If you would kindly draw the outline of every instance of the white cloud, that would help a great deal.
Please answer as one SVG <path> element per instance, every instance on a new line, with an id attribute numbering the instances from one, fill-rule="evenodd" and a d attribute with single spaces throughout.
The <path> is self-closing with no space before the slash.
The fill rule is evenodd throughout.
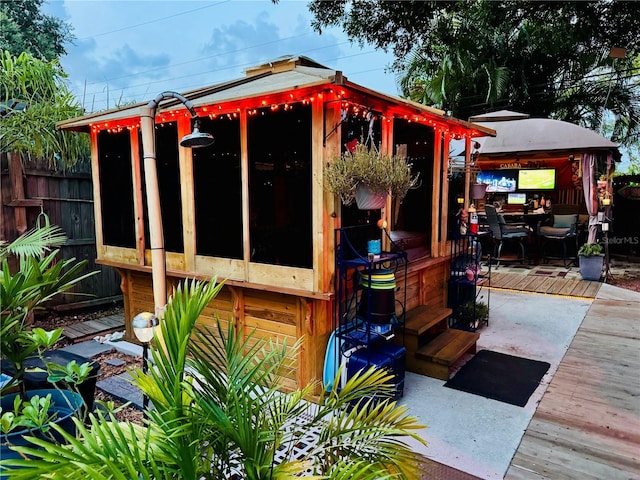
<path id="1" fill-rule="evenodd" d="M 245 68 L 288 54 L 308 56 L 329 67 L 341 70 L 350 80 L 387 93 L 397 93 L 393 76 L 383 72 L 393 57 L 370 47 L 353 47 L 341 31 L 330 29 L 319 35 L 310 28 L 311 17 L 304 1 L 283 1 L 275 5 L 269 0 L 186 1 L 172 0 L 160 1 L 56 0 L 44 5 L 45 12 L 67 20 L 73 27 L 77 42 L 67 48 L 69 54 L 62 59 L 62 64 L 69 76 L 70 85 L 89 110 L 103 109 L 114 106 L 115 98 L 123 102 L 144 101 L 165 89 L 184 91 L 240 77 Z"/>

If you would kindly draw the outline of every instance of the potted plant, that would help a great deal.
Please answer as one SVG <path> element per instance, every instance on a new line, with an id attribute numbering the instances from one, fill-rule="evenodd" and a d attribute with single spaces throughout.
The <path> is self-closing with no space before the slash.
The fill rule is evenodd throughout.
<path id="1" fill-rule="evenodd" d="M 412 175 L 411 166 L 404 158 L 379 153 L 375 148 L 369 148 L 362 144 L 358 144 L 353 151 L 346 151 L 325 166 L 323 173 L 327 190 L 339 195 L 344 205 L 351 205 L 355 201 L 360 209 L 378 209 L 384 207 L 388 194 L 399 201 L 403 200 L 409 190 L 417 186 L 419 175 Z"/>
<path id="2" fill-rule="evenodd" d="M 74 258 L 56 262 L 57 250 L 50 251 L 51 247 L 63 244 L 67 239 L 58 227 L 49 225 L 27 232 L 11 243 L 0 243 L 0 343 L 3 371 L 10 374 L 0 392 L 0 440 L 3 459 L 18 455 L 11 451 L 12 446 L 24 444 L 23 435 L 41 436 L 50 434 L 50 424 L 57 421 L 69 428 L 75 428 L 69 417 L 79 411 L 83 404 L 81 395 L 69 389 L 85 380 L 91 371 L 91 363 L 79 365 L 74 361 L 64 365 L 49 364 L 43 356 L 45 350 L 53 347 L 62 334 L 61 329 L 48 332 L 40 328 L 31 328 L 32 313 L 57 294 L 67 291 L 80 281 L 97 272 L 82 275 L 81 271 L 86 267 L 86 261 L 76 262 Z M 29 391 L 24 380 L 28 361 L 33 361 L 35 357 L 47 372 L 52 389 Z M 10 259 L 13 255 L 17 261 L 17 267 L 12 268 Z"/>
<path id="3" fill-rule="evenodd" d="M 475 330 L 482 324 L 488 322 L 489 312 L 489 308 L 487 304 L 481 301 L 470 300 L 460 305 L 456 310 L 456 318 L 459 325 Z"/>
<path id="4" fill-rule="evenodd" d="M 599 281 L 602 273 L 604 261 L 603 248 L 602 244 L 598 243 L 585 243 L 578 250 L 580 274 L 584 280 L 595 281 Z"/>
<path id="5" fill-rule="evenodd" d="M 132 478 L 146 480 L 165 478 L 238 478 L 257 479 L 297 478 L 305 470 L 315 478 L 373 479 L 382 478 L 418 478 L 419 461 L 408 440 L 424 443 L 416 433 L 422 427 L 415 417 L 407 415 L 406 407 L 393 401 L 392 373 L 374 367 L 355 375 L 340 389 L 324 390 L 316 405 L 305 401 L 317 385 L 313 384 L 281 392 L 284 373 L 294 367 L 288 353 L 297 351 L 299 345 L 278 344 L 271 339 L 240 330 L 230 321 L 225 328 L 218 321 L 216 330 L 199 328 L 198 318 L 220 290 L 221 284 L 187 280 L 177 286 L 166 307 L 164 317 L 156 332 L 163 340 L 162 348 L 151 348 L 155 367 L 144 374 L 139 368 L 132 373 L 133 381 L 152 402 L 153 408 L 146 410 L 147 423 L 143 426 L 118 421 L 100 411 L 90 415 L 90 428 L 77 421 L 79 441 L 55 427 L 71 444 L 66 448 L 57 447 L 53 442 L 37 442 L 45 451 L 35 451 L 33 460 L 0 461 L 2 467 L 22 467 L 16 478 L 45 478 L 85 479 L 89 471 L 93 478 Z M 339 371 L 334 382 L 341 381 Z M 308 448 L 298 448 L 303 441 Z"/>

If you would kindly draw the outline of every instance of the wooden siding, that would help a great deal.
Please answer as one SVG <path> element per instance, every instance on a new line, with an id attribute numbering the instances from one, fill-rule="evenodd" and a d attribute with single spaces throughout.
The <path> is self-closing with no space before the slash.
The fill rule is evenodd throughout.
<path id="1" fill-rule="evenodd" d="M 251 289 L 225 285 L 217 296 L 204 311 L 199 320 L 200 326 L 216 332 L 216 318 L 220 318 L 223 331 L 228 327 L 228 322 L 232 322 L 238 330 L 246 336 L 252 334 L 255 340 L 263 338 L 271 340 L 280 345 L 285 345 L 290 360 L 283 373 L 283 390 L 291 390 L 321 379 L 326 346 L 331 328 L 331 302 L 326 300 L 311 300 L 293 295 Z M 126 338 L 131 341 L 135 341 L 131 325 L 131 318 L 142 311 L 153 311 L 154 307 L 151 277 L 148 273 L 121 269 L 123 277 L 123 290 L 125 297 Z M 298 350 L 293 350 L 298 339 L 302 339 Z M 168 285 L 174 284 L 178 279 L 168 278 Z M 319 384 L 313 394 L 320 394 Z"/>
<path id="2" fill-rule="evenodd" d="M 224 330 L 229 322 L 233 322 L 236 328 L 245 335 L 252 333 L 256 339 L 265 338 L 286 346 L 290 361 L 283 373 L 283 390 L 292 390 L 316 381 L 315 395 L 320 394 L 325 352 L 330 332 L 334 328 L 333 311 L 333 302 L 330 296 L 325 299 L 313 299 L 292 294 L 247 288 L 236 285 L 225 285 L 218 295 L 205 310 L 199 320 L 201 326 L 215 331 L 216 318 L 220 318 Z M 411 265 L 407 277 L 407 310 L 419 305 L 444 306 L 446 302 L 446 289 L 449 263 L 441 258 Z M 150 273 L 120 268 L 123 277 L 122 288 L 125 298 L 126 338 L 135 342 L 130 319 L 141 311 L 153 311 L 154 307 Z M 398 275 L 397 299 L 404 298 L 404 276 Z M 169 288 L 179 280 L 170 276 L 167 281 Z M 297 350 L 293 348 L 296 342 L 301 342 Z"/>

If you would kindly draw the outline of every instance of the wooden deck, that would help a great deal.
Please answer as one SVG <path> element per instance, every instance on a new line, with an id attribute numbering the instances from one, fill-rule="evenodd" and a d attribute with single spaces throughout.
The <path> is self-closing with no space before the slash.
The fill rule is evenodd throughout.
<path id="1" fill-rule="evenodd" d="M 124 317 L 123 315 L 113 315 L 78 323 L 66 326 L 63 330 L 63 335 L 74 342 L 80 341 L 89 338 L 95 337 L 96 335 L 108 333 L 118 330 L 124 330 L 125 326 Z"/>
<path id="2" fill-rule="evenodd" d="M 610 480 L 640 478 L 640 373 L 640 294 L 603 285 L 593 303 L 539 405 L 505 476 L 507 480 L 529 480 L 552 479 Z"/>
<path id="3" fill-rule="evenodd" d="M 491 288 L 497 288 L 540 293 L 591 298 L 595 297 L 601 285 L 599 282 L 570 279 L 513 273 L 493 272 L 491 275 Z"/>

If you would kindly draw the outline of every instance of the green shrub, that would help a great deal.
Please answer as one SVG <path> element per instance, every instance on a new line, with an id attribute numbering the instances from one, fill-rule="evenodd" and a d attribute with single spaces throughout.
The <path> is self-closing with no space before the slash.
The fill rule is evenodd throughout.
<path id="1" fill-rule="evenodd" d="M 584 243 L 578 251 L 578 255 L 587 257 L 599 255 L 603 254 L 603 248 L 602 244 L 598 243 Z"/>

